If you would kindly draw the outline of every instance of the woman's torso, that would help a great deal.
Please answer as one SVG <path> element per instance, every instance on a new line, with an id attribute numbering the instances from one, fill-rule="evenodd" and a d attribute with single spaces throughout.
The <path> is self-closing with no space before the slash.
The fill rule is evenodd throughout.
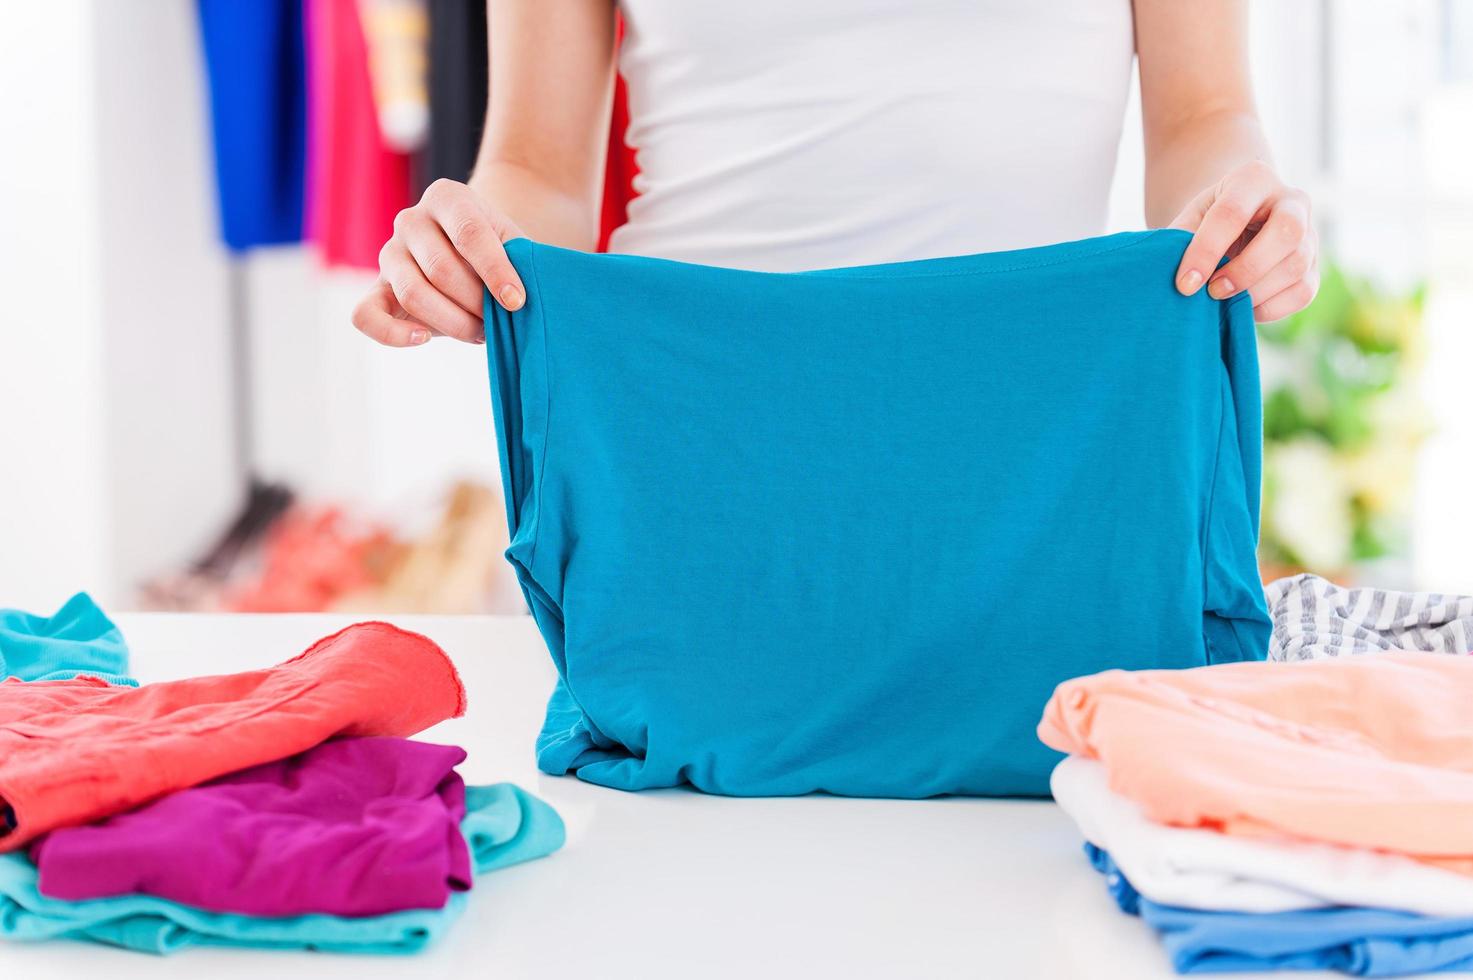
<path id="1" fill-rule="evenodd" d="M 1108 196 L 1132 68 L 1133 38 L 1130 0 L 751 0 L 740 5 L 687 0 L 619 0 L 627 27 L 619 61 L 629 89 L 629 143 L 637 148 L 640 173 L 627 224 L 613 234 L 610 250 L 734 267 L 786 271 L 991 251 L 1087 237 L 1104 231 Z"/>

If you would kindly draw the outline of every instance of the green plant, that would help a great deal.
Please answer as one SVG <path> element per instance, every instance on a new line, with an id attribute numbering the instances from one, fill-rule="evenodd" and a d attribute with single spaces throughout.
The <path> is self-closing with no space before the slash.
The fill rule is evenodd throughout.
<path id="1" fill-rule="evenodd" d="M 1259 328 L 1264 385 L 1265 486 L 1261 559 L 1276 569 L 1303 568 L 1330 575 L 1342 574 L 1353 564 L 1403 550 L 1416 449 L 1428 429 L 1413 380 L 1422 357 L 1421 317 L 1425 290 L 1420 285 L 1406 293 L 1387 292 L 1327 261 L 1318 297 L 1304 312 Z"/>

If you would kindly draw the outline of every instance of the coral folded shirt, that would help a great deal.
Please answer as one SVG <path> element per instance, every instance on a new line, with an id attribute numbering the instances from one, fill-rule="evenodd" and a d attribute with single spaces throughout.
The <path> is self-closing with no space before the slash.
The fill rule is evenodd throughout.
<path id="1" fill-rule="evenodd" d="M 101 819 L 160 796 L 247 767 L 293 755 L 335 736 L 410 735 L 464 711 L 464 690 L 448 657 L 429 639 L 383 623 L 361 623 L 321 640 L 293 659 L 266 670 L 192 678 L 123 690 L 86 677 L 66 682 L 0 682 L 0 851 L 13 850 L 48 830 Z"/>
<path id="2" fill-rule="evenodd" d="M 1103 762 L 1112 790 L 1137 802 L 1148 819 L 1176 826 L 1212 828 L 1235 834 L 1288 836 L 1398 852 L 1466 873 L 1473 870 L 1473 659 L 1417 652 L 1396 652 L 1355 658 L 1283 664 L 1237 663 L 1174 671 L 1108 671 L 1063 682 L 1047 705 L 1037 733 L 1048 746 Z"/>
<path id="3" fill-rule="evenodd" d="M 465 816 L 465 785 L 454 769 L 467 756 L 462 748 L 391 738 L 351 738 L 331 741 L 291 758 L 254 767 L 178 792 L 92 825 L 59 829 L 42 837 L 31 849 L 43 895 L 72 901 L 130 894 L 154 895 L 203 909 L 266 916 L 324 913 L 349 916 L 444 907 L 452 890 L 470 888 L 471 859 L 458 825 Z"/>

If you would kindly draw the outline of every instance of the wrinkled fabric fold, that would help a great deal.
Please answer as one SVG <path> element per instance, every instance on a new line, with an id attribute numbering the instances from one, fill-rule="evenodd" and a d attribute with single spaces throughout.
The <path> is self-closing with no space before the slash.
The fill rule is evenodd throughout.
<path id="1" fill-rule="evenodd" d="M 1460 654 L 1473 653 L 1473 596 L 1423 592 L 1405 592 L 1365 587 L 1349 589 L 1309 573 L 1277 579 L 1264 588 L 1273 623 L 1268 659 L 1275 661 L 1298 661 L 1397 649 Z"/>
<path id="2" fill-rule="evenodd" d="M 462 748 L 395 738 L 351 738 L 331 741 L 291 758 L 254 767 L 169 794 L 153 802 L 93 824 L 55 830 L 43 836 L 30 848 L 43 895 L 74 901 L 129 894 L 151 895 L 206 909 L 262 916 L 283 916 L 312 913 L 358 916 L 444 906 L 452 891 L 470 887 L 470 856 L 458 827 L 465 814 L 465 786 L 454 768 L 467 757 Z"/>
<path id="3" fill-rule="evenodd" d="M 317 914 L 286 917 L 260 917 L 207 911 L 158 898 L 133 895 L 74 902 L 46 897 L 37 888 L 37 869 L 23 853 L 0 854 L 0 938 L 19 942 L 66 938 L 95 942 L 163 955 L 191 946 L 239 946 L 355 953 L 400 954 L 418 952 L 441 935 L 465 910 L 469 894 L 455 891 L 442 909 L 405 911 L 376 916 L 350 917 Z M 555 852 L 565 841 L 564 825 L 555 810 L 543 801 L 512 784 L 466 787 L 466 815 L 460 826 L 477 876 Z"/>

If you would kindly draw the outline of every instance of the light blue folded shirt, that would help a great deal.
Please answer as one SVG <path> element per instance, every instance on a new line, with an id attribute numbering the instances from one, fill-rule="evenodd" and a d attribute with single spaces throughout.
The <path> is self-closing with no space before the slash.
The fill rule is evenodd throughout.
<path id="1" fill-rule="evenodd" d="M 73 902 L 50 898 L 39 893 L 36 867 L 23 853 L 0 854 L 0 938 L 20 942 L 69 937 L 163 955 L 193 945 L 305 949 L 335 952 L 390 954 L 416 953 L 442 934 L 464 910 L 468 895 L 453 892 L 446 906 L 437 910 L 412 910 L 370 917 L 312 915 L 272 918 L 212 912 L 149 896 L 134 895 Z M 561 847 L 566 836 L 561 818 L 550 805 L 510 783 L 466 787 L 467 814 L 460 827 L 470 847 L 475 874 L 480 875 L 546 855 Z"/>
<path id="2" fill-rule="evenodd" d="M 87 593 L 81 592 L 73 596 L 52 616 L 45 617 L 13 609 L 0 609 L 0 679 L 13 676 L 25 681 L 67 680 L 83 674 L 97 677 L 114 685 L 137 686 L 137 681 L 128 675 L 128 649 L 121 633 Z"/>
<path id="3" fill-rule="evenodd" d="M 1139 894 L 1119 871 L 1108 853 L 1089 843 L 1084 847 L 1094 867 L 1105 875 L 1110 893 L 1123 911 L 1140 917 L 1157 931 L 1176 971 L 1181 974 L 1283 970 L 1333 970 L 1355 976 L 1384 977 L 1433 972 L 1473 971 L 1473 919 L 1433 917 L 1391 910 L 1354 907 L 1339 907 L 1270 913 L 1196 910 L 1159 904 Z"/>

